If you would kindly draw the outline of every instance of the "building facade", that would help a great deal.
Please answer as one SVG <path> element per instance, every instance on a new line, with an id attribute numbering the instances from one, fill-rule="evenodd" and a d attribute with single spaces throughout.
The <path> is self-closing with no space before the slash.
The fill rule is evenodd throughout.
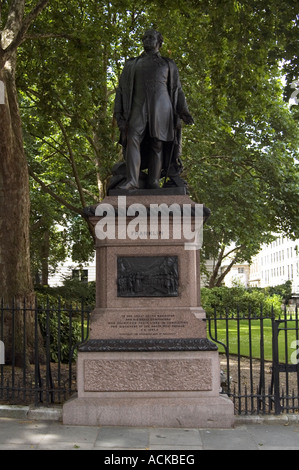
<path id="1" fill-rule="evenodd" d="M 63 263 L 60 263 L 54 273 L 49 275 L 49 286 L 54 287 L 63 285 L 63 281 L 67 278 L 68 279 L 73 278 L 83 282 L 88 282 L 95 281 L 96 275 L 96 267 L 95 256 L 94 259 L 88 263 L 82 264 L 76 264 L 70 259 L 65 260 Z"/>
<path id="2" fill-rule="evenodd" d="M 299 240 L 293 240 L 283 237 L 278 237 L 273 242 L 267 245 L 263 245 L 261 250 L 253 259 L 250 267 L 249 286 L 254 287 L 263 287 L 279 285 L 288 281 L 292 281 L 292 293 L 299 295 Z"/>

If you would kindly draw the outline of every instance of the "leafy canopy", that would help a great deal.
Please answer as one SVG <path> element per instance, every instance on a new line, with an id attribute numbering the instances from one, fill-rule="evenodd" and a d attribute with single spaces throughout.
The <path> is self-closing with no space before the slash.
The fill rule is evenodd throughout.
<path id="1" fill-rule="evenodd" d="M 196 126 L 183 129 L 183 162 L 191 196 L 211 209 L 213 215 L 205 228 L 204 255 L 220 259 L 228 245 L 235 243 L 235 261 L 248 260 L 258 251 L 261 244 L 270 240 L 274 230 L 298 238 L 298 122 L 296 105 L 289 109 L 290 84 L 298 75 L 298 4 L 294 1 L 236 1 L 196 0 L 132 1 L 52 0 L 29 31 L 27 40 L 20 49 L 17 82 L 19 91 L 27 156 L 32 178 L 33 224 L 41 215 L 52 230 L 53 243 L 56 223 L 69 227 L 68 242 L 79 248 L 74 258 L 84 260 L 92 251 L 92 234 L 82 215 L 83 208 L 98 201 L 103 197 L 112 166 L 121 157 L 120 148 L 117 144 L 118 133 L 113 120 L 113 99 L 119 76 L 125 60 L 142 52 L 140 37 L 146 28 L 153 27 L 162 32 L 164 39 L 162 54 L 176 60 L 182 84 Z M 44 191 L 49 195 L 44 201 Z M 283 76 L 287 84 L 284 89 Z"/>

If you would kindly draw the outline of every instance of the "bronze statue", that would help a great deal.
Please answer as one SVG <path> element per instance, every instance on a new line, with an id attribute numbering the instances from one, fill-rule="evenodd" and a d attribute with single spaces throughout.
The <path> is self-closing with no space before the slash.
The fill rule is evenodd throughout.
<path id="1" fill-rule="evenodd" d="M 187 124 L 193 124 L 193 119 L 189 112 L 185 97 L 181 87 L 178 70 L 173 60 L 161 56 L 159 50 L 163 42 L 162 34 L 154 30 L 147 30 L 143 37 L 144 52 L 138 57 L 129 59 L 125 64 L 120 78 L 115 100 L 114 114 L 120 131 L 120 142 L 124 149 L 124 156 L 126 163 L 126 180 L 119 185 L 119 189 L 128 191 L 144 187 L 152 189 L 160 188 L 159 181 L 161 177 L 176 176 L 181 172 L 182 166 L 180 158 L 181 136 L 181 119 Z M 140 172 L 148 168 L 148 175 Z"/>

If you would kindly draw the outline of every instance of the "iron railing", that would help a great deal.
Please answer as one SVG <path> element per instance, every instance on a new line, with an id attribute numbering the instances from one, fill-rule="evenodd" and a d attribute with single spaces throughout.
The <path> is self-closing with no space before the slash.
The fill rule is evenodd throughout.
<path id="1" fill-rule="evenodd" d="M 76 358 L 78 346 L 88 339 L 90 308 L 83 305 L 65 305 L 60 301 L 51 302 L 47 299 L 44 304 L 36 301 L 32 307 L 23 302 L 14 302 L 9 305 L 0 302 L 0 403 L 46 405 L 64 402 L 77 391 L 76 374 Z M 218 344 L 221 365 L 222 391 L 233 400 L 236 414 L 263 414 L 291 412 L 297 412 L 299 408 L 299 322 L 298 309 L 291 314 L 284 312 L 279 318 L 264 316 L 262 306 L 260 311 L 255 314 L 251 312 L 232 314 L 228 311 L 224 314 L 218 315 L 216 311 L 207 318 L 208 334 L 211 340 Z M 5 364 L 1 364 L 3 357 L 5 355 Z"/>
<path id="2" fill-rule="evenodd" d="M 275 318 L 274 315 L 264 316 L 262 305 L 260 311 L 254 314 L 251 312 L 231 314 L 227 311 L 224 315 L 217 315 L 217 311 L 207 319 L 210 338 L 218 344 L 220 355 L 222 374 L 222 392 L 227 394 L 234 402 L 236 414 L 264 414 L 290 412 L 296 413 L 299 409 L 299 325 L 298 308 L 292 313 L 288 314 L 286 308 L 279 318 Z"/>
<path id="3" fill-rule="evenodd" d="M 76 391 L 76 371 L 75 365 L 77 346 L 82 342 L 86 341 L 89 329 L 89 314 L 91 309 L 82 305 L 65 305 L 59 300 L 51 303 L 47 298 L 44 304 L 35 301 L 33 306 L 22 302 L 13 302 L 8 305 L 1 301 L 0 310 L 0 339 L 5 358 L 5 363 L 0 364 L 0 402 L 11 404 L 45 404 L 62 403 Z"/>

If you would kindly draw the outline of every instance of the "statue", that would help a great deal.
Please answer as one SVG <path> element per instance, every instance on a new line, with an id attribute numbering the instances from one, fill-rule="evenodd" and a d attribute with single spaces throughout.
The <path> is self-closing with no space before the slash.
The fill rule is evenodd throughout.
<path id="1" fill-rule="evenodd" d="M 117 181 L 121 181 L 119 189 L 127 191 L 143 188 L 156 189 L 160 188 L 160 177 L 172 177 L 174 182 L 182 170 L 182 164 L 180 159 L 181 137 L 181 119 L 187 124 L 194 124 L 193 119 L 189 112 L 185 97 L 181 87 L 178 70 L 173 60 L 161 56 L 159 50 L 163 42 L 162 35 L 156 30 L 147 30 L 143 37 L 144 52 L 138 57 L 129 59 L 125 64 L 120 78 L 115 100 L 114 113 L 120 132 L 120 138 L 119 142 L 122 146 L 125 160 L 126 176 L 122 172 L 125 166 L 118 164 L 116 172 L 118 176 L 114 181 L 114 187 Z M 149 170 L 147 174 L 141 171 L 145 169 Z M 177 181 L 174 185 L 180 185 Z"/>

